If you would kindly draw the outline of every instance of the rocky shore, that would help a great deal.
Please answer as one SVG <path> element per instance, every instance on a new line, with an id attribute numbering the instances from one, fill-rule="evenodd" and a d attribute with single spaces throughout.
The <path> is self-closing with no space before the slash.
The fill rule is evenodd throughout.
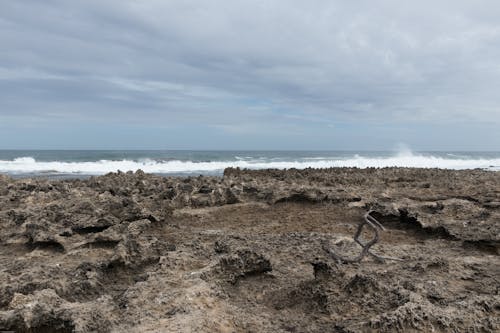
<path id="1" fill-rule="evenodd" d="M 250 170 L 226 169 L 223 177 L 166 178 L 142 173 L 115 173 L 83 180 L 14 179 L 0 175 L 0 329 L 18 332 L 446 332 L 500 332 L 500 172 L 473 170 L 464 171 L 395 168 L 373 169 L 333 168 L 296 170 Z M 324 249 L 324 243 L 345 257 L 355 257 L 362 249 L 352 238 L 365 213 L 374 209 L 373 215 L 385 228 L 378 243 L 372 248 L 375 253 L 397 259 L 381 262 L 368 255 L 359 263 L 337 262 Z M 363 239 L 372 238 L 367 229 Z"/>

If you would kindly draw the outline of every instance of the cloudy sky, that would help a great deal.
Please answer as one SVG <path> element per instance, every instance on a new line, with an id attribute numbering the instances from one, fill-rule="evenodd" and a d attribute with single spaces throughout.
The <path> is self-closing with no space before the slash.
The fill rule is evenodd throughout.
<path id="1" fill-rule="evenodd" d="M 0 0 L 0 148 L 69 149 L 313 149 L 340 150 L 363 149 L 391 149 L 403 142 L 415 150 L 500 150 L 500 5 L 499 1 L 424 1 L 240 0 L 212 1 L 44 0 Z"/>

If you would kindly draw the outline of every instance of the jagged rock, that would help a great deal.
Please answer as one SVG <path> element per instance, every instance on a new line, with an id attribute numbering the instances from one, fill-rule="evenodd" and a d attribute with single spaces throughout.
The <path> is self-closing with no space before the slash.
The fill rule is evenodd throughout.
<path id="1" fill-rule="evenodd" d="M 191 202 L 194 207 L 202 207 L 211 206 L 211 196 L 207 194 L 195 194 L 191 196 Z"/>
<path id="2" fill-rule="evenodd" d="M 114 173 L 88 179 L 13 179 L 0 174 L 0 330 L 33 331 L 208 331 L 301 332 L 438 331 L 494 332 L 499 330 L 500 289 L 498 285 L 500 226 L 500 173 L 477 170 L 454 170 L 389 168 L 379 169 L 332 168 L 317 170 L 254 170 L 226 169 L 223 177 L 161 177 L 140 172 Z M 349 257 L 359 253 L 360 247 L 352 238 L 363 215 L 369 208 L 385 228 L 372 252 L 397 259 L 379 263 L 368 256 L 359 263 L 338 265 L 321 249 L 326 240 L 335 251 Z M 364 230 L 361 240 L 371 239 L 370 230 Z"/>
<path id="3" fill-rule="evenodd" d="M 112 315 L 113 305 L 109 297 L 103 297 L 95 301 L 82 304 L 68 302 L 60 298 L 53 289 L 45 289 L 36 292 L 32 295 L 25 295 L 16 293 L 9 305 L 9 311 L 0 311 L 0 330 L 12 330 L 17 332 L 30 331 L 77 332 L 108 332 L 112 321 Z"/>
<path id="4" fill-rule="evenodd" d="M 228 281 L 234 283 L 239 279 L 248 276 L 265 273 L 272 271 L 272 267 L 268 258 L 263 255 L 247 249 L 240 250 L 237 250 L 235 254 L 224 257 L 220 259 L 218 267 L 223 275 L 226 276 Z"/>

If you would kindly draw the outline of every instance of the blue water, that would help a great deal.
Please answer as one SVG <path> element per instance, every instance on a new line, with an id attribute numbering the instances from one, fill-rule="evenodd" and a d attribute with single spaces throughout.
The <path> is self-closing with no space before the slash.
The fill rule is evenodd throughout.
<path id="1" fill-rule="evenodd" d="M 18 176 L 75 176 L 98 175 L 110 172 L 142 169 L 143 171 L 162 175 L 221 175 L 225 167 L 235 167 L 256 169 L 269 168 L 294 168 L 357 167 L 361 168 L 372 167 L 424 167 L 454 169 L 471 169 L 478 168 L 495 171 L 500 169 L 500 152 L 414 152 L 404 149 L 400 151 L 209 151 L 135 150 L 131 151 L 115 150 L 0 150 L 0 173 Z"/>

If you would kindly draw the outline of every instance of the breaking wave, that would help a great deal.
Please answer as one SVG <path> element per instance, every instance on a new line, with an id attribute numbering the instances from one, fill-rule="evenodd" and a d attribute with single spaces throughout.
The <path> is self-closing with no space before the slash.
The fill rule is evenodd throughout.
<path id="1" fill-rule="evenodd" d="M 487 170 L 500 170 L 500 158 L 467 158 L 450 155 L 444 156 L 423 155 L 407 152 L 402 152 L 396 155 L 387 157 L 379 157 L 355 155 L 348 157 L 300 158 L 287 160 L 270 158 L 263 158 L 237 157 L 233 160 L 221 161 L 205 161 L 155 160 L 151 159 L 133 160 L 126 159 L 118 160 L 80 161 L 76 162 L 60 161 L 38 161 L 31 157 L 21 157 L 10 160 L 0 160 L 0 172 L 11 174 L 41 174 L 45 173 L 58 174 L 74 174 L 97 175 L 119 171 L 135 171 L 139 169 L 149 173 L 164 174 L 191 174 L 195 173 L 208 174 L 215 174 L 220 173 L 227 167 L 234 167 L 254 169 L 274 168 L 281 169 L 295 168 L 300 169 L 308 168 L 351 167 L 365 168 L 370 167 L 407 167 L 453 169 L 470 169 L 479 168 Z"/>

